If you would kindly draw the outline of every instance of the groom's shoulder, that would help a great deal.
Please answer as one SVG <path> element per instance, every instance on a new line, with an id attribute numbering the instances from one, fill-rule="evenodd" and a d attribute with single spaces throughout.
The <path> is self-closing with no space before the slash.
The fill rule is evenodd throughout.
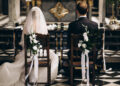
<path id="1" fill-rule="evenodd" d="M 76 20 L 71 22 L 70 21 L 69 25 L 74 25 L 79 21 Z"/>
<path id="2" fill-rule="evenodd" d="M 91 20 L 89 20 L 89 23 L 92 25 L 98 26 L 98 23 Z"/>

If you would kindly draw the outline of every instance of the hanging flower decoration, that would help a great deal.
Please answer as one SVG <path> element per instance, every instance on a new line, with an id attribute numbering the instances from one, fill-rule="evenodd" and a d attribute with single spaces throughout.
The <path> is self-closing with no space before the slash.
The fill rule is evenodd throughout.
<path id="1" fill-rule="evenodd" d="M 89 45 L 88 45 L 90 41 L 88 36 L 89 32 L 87 26 L 86 26 L 82 24 L 83 28 L 84 29 L 85 29 L 82 35 L 83 37 L 83 39 L 79 40 L 78 47 L 82 49 L 83 50 L 81 54 L 81 60 L 82 74 L 82 79 L 83 81 L 87 79 L 87 85 L 89 85 L 89 55 L 88 57 L 89 49 Z M 85 67 L 87 67 L 86 71 L 85 68 Z M 85 61 L 85 59 L 86 59 L 86 60 Z M 86 72 L 86 73 L 85 74 L 85 72 Z"/>
<path id="2" fill-rule="evenodd" d="M 80 41 L 79 39 L 78 47 L 82 48 L 83 50 L 88 49 L 89 49 L 90 45 L 89 44 L 90 41 L 88 37 L 89 32 L 87 28 L 88 27 L 82 24 L 83 28 L 84 26 L 85 32 L 83 32 L 82 36 L 83 36 L 83 40 L 81 39 Z"/>
<path id="3" fill-rule="evenodd" d="M 29 47 L 31 51 L 29 51 L 33 54 L 29 57 L 32 59 L 29 70 L 28 74 L 25 76 L 25 81 L 29 76 L 30 75 L 32 68 L 34 71 L 33 70 L 34 75 L 34 79 L 37 83 L 38 77 L 38 54 L 39 50 L 43 47 L 42 46 L 38 40 L 36 39 L 37 37 L 35 33 L 31 33 L 33 34 L 28 35 L 28 42 L 26 43 L 30 43 L 29 44 L 28 48 Z M 33 67 L 34 64 L 34 69 Z"/>
<path id="4" fill-rule="evenodd" d="M 47 25 L 47 29 L 50 30 L 55 30 L 57 27 L 57 25 L 53 24 L 49 24 L 51 25 Z"/>
<path id="5" fill-rule="evenodd" d="M 89 29 L 88 31 L 88 27 L 82 24 L 83 28 L 82 39 L 79 40 L 78 47 L 82 49 L 83 50 L 81 54 L 81 58 L 82 72 L 82 78 L 83 82 L 85 80 L 87 80 L 87 86 L 89 86 L 89 53 L 91 49 L 95 46 L 96 46 L 99 34 L 98 36 L 98 30 L 93 31 L 95 30 L 91 30 Z M 87 69 L 85 69 L 86 66 Z M 93 38 L 94 36 L 94 40 Z"/>
<path id="6" fill-rule="evenodd" d="M 37 54 L 38 50 L 43 47 L 42 46 L 36 39 L 36 35 L 37 34 L 33 33 L 29 35 L 29 37 L 30 49 L 31 49 L 33 54 Z"/>
<path id="7" fill-rule="evenodd" d="M 89 31 L 87 26 L 86 26 L 82 24 L 84 31 L 82 34 L 83 38 L 84 39 L 80 39 L 78 44 L 78 48 L 79 47 L 83 50 L 88 49 L 86 50 L 91 50 L 93 47 L 94 46 L 98 43 L 97 42 L 99 34 L 97 30 L 93 31 L 94 30 Z M 94 36 L 94 40 L 93 38 Z"/>

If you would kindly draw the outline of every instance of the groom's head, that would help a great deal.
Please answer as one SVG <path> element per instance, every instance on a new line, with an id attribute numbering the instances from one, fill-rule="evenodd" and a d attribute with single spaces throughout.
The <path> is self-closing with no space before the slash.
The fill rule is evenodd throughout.
<path id="1" fill-rule="evenodd" d="M 76 7 L 77 11 L 78 14 L 81 15 L 86 15 L 87 11 L 88 11 L 88 7 L 86 2 L 81 2 L 79 3 L 78 3 Z"/>

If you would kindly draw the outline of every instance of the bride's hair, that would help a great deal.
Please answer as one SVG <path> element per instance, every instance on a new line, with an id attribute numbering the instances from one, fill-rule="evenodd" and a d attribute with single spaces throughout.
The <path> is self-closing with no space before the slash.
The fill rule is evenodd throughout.
<path id="1" fill-rule="evenodd" d="M 40 8 L 38 7 L 33 7 L 28 14 L 27 19 L 26 17 L 26 21 L 24 27 L 24 31 L 23 29 L 24 33 L 27 33 L 25 34 L 29 33 L 28 34 L 31 33 L 31 32 L 43 34 L 48 34 L 48 32 L 46 24 L 45 18 Z"/>

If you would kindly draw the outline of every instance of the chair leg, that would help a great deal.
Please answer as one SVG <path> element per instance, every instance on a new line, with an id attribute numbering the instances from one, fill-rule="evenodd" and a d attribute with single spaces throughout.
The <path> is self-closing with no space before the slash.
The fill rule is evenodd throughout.
<path id="1" fill-rule="evenodd" d="M 25 79 L 25 86 L 27 86 L 27 81 Z"/>
<path id="2" fill-rule="evenodd" d="M 70 69 L 71 67 L 70 72 L 70 85 L 73 86 L 73 67 L 71 65 Z"/>
<path id="3" fill-rule="evenodd" d="M 50 86 L 51 82 L 51 66 L 49 66 L 48 69 L 48 86 Z"/>
<path id="4" fill-rule="evenodd" d="M 27 66 L 25 64 L 25 77 L 27 74 Z M 25 80 L 25 86 L 27 86 L 28 78 Z"/>
<path id="5" fill-rule="evenodd" d="M 29 81 L 28 77 L 25 81 L 25 86 L 28 86 Z"/>
<path id="6" fill-rule="evenodd" d="M 92 77 L 93 75 L 92 80 L 92 85 L 95 86 L 95 64 L 93 64 L 93 66 L 92 70 L 93 68 L 92 73 Z"/>

